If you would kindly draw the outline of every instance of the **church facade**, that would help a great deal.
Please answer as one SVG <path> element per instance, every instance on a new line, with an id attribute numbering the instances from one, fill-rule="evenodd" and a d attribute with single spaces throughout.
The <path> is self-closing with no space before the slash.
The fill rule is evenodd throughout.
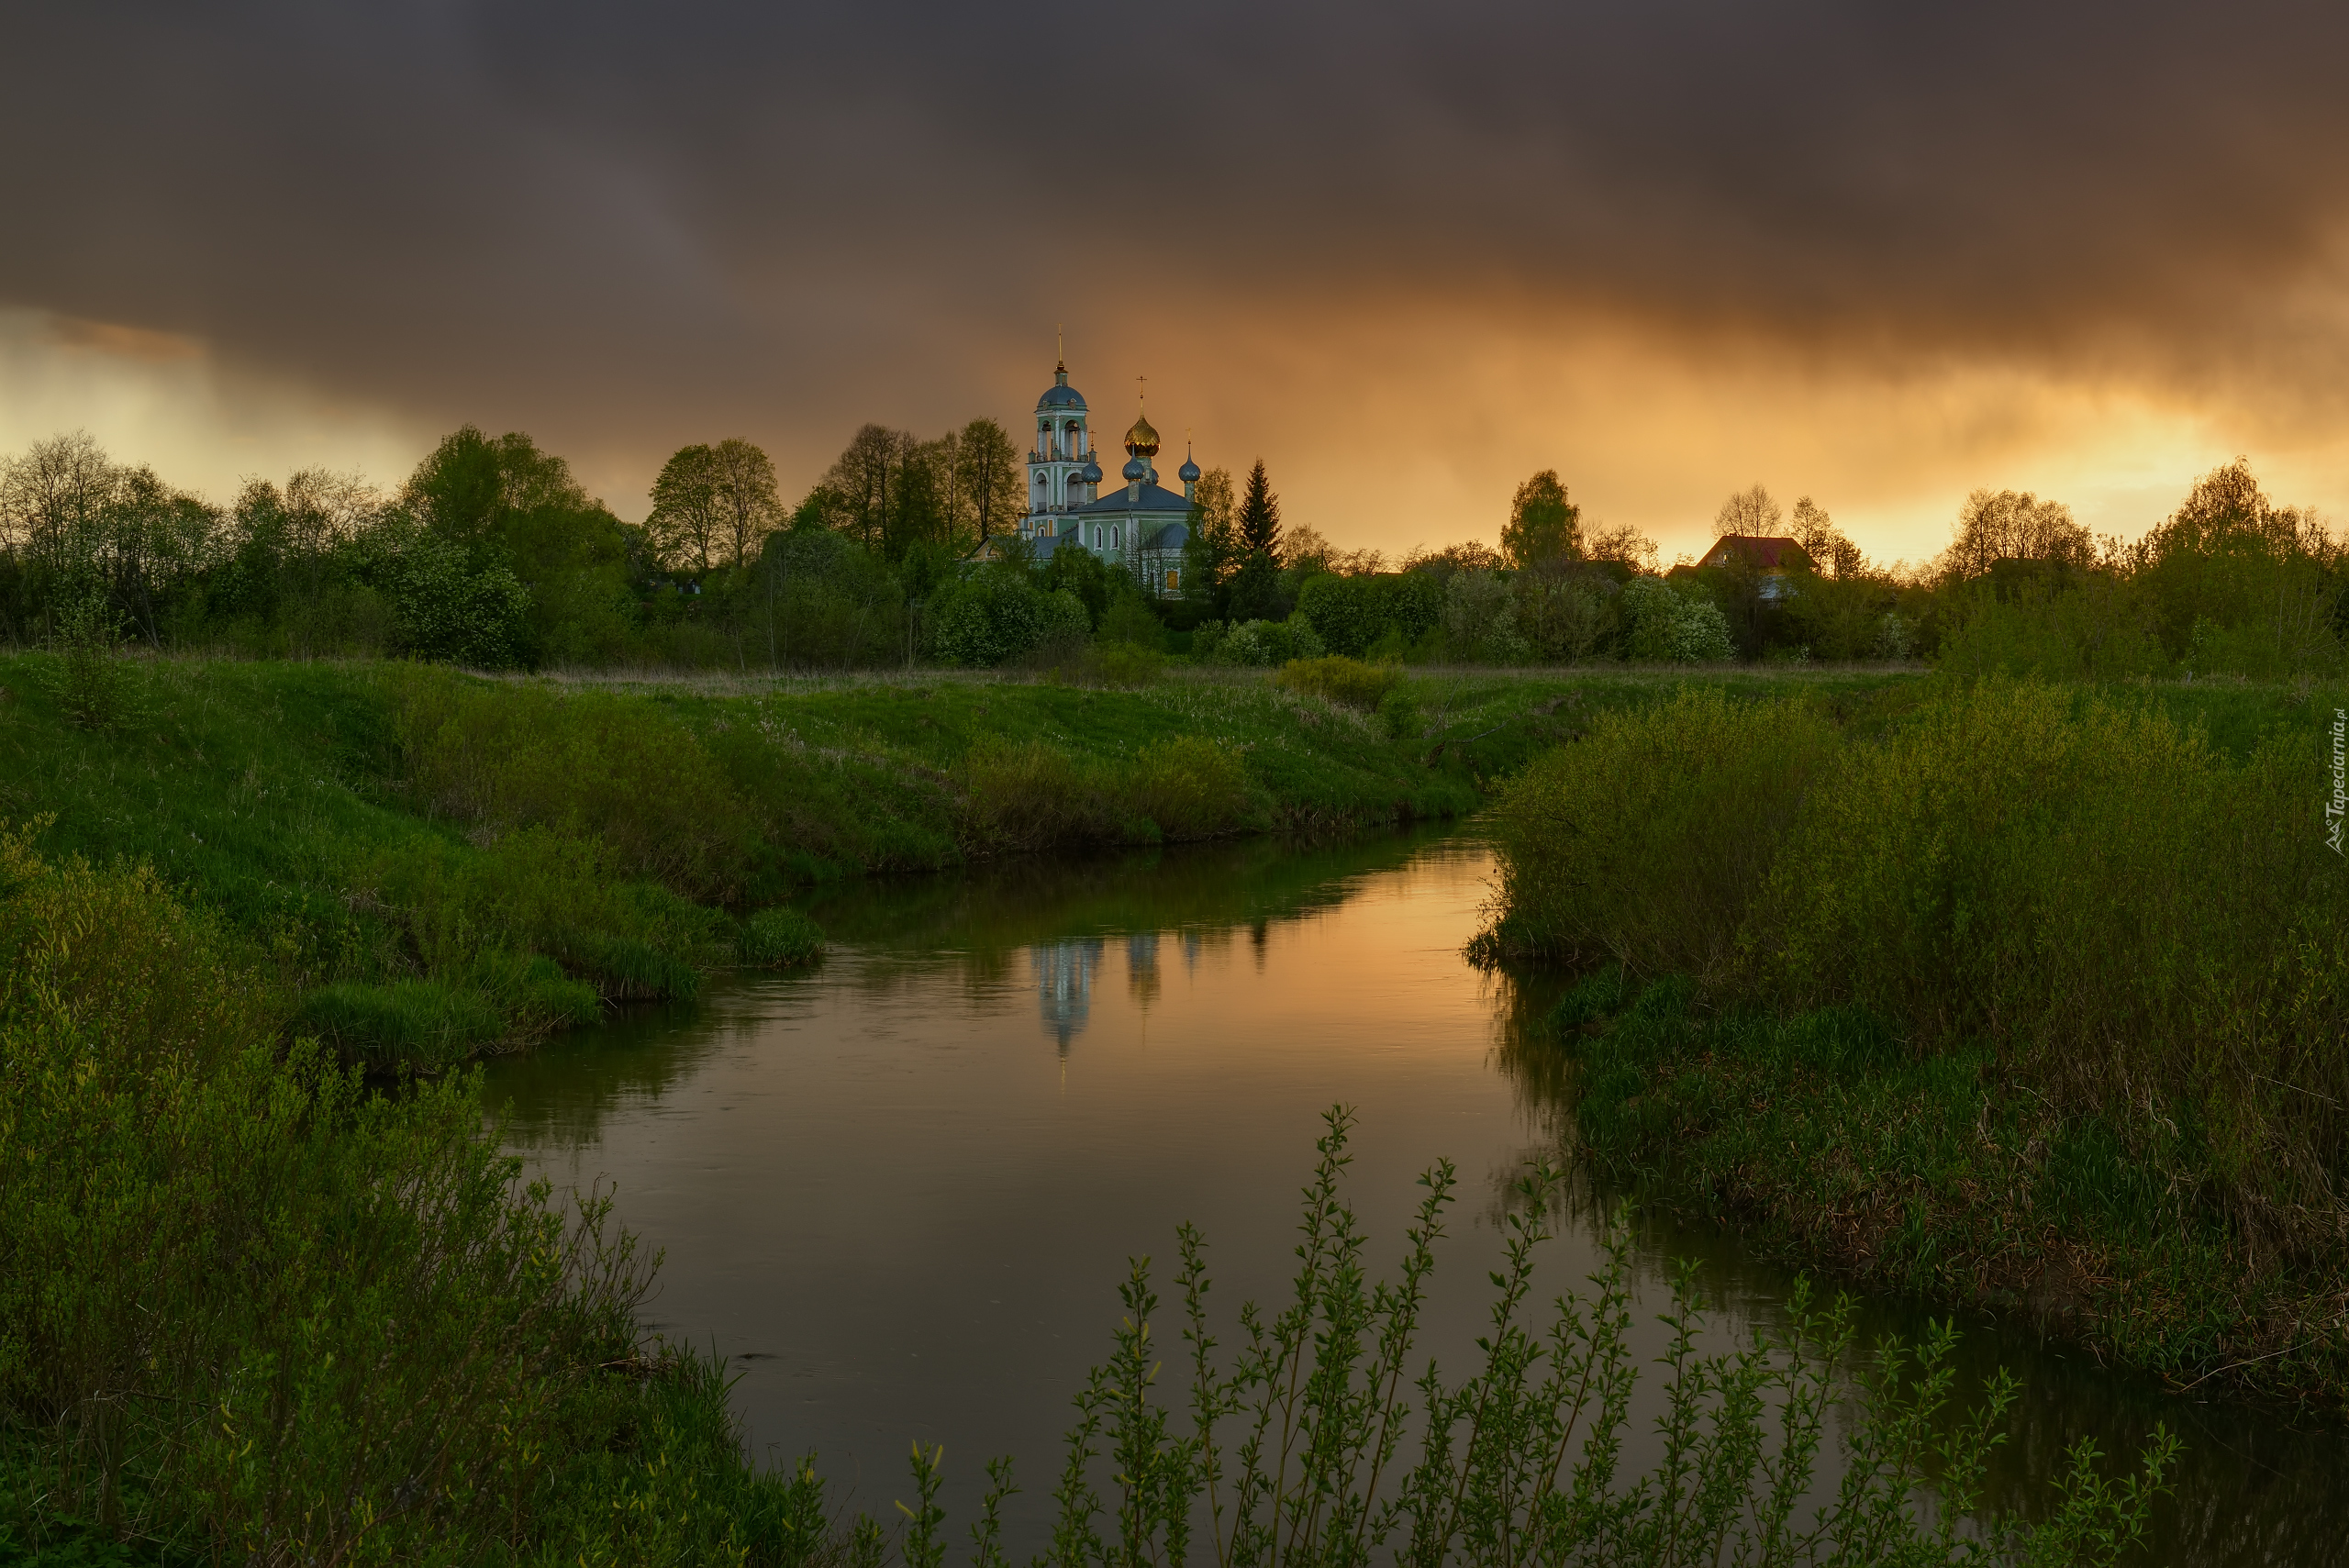
<path id="1" fill-rule="evenodd" d="M 1084 548 L 1106 563 L 1128 572 L 1150 595 L 1169 595 L 1180 593 L 1189 513 L 1200 471 L 1188 455 L 1178 472 L 1182 494 L 1161 487 L 1153 462 L 1161 439 L 1142 414 L 1125 433 L 1121 483 L 1104 487 L 1104 474 L 1091 434 L 1086 399 L 1071 385 L 1063 359 L 1036 406 L 1036 442 L 1028 456 L 1028 510 L 1018 528 L 1040 564 L 1059 549 Z"/>

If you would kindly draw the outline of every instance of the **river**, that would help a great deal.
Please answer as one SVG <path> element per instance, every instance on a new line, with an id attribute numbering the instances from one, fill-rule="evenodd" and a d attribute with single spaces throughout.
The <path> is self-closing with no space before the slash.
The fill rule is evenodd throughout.
<path id="1" fill-rule="evenodd" d="M 1490 859 L 1469 839 L 1421 833 L 1308 851 L 1263 842 L 846 887 L 814 902 L 834 950 L 811 971 L 715 983 L 695 1006 L 648 1011 L 492 1067 L 511 1143 L 560 1183 L 615 1184 L 619 1218 L 665 1255 L 648 1319 L 659 1333 L 729 1357 L 753 1450 L 778 1460 L 813 1451 L 840 1498 L 893 1518 L 910 1440 L 945 1445 L 954 1535 L 974 1514 L 986 1457 L 1013 1454 L 1023 1490 L 1006 1514 L 1019 1556 L 1041 1545 L 1072 1395 L 1108 1350 L 1129 1257 L 1172 1258 L 1174 1226 L 1188 1219 L 1208 1235 L 1219 1307 L 1281 1299 L 1321 1113 L 1341 1101 L 1359 1117 L 1348 1186 L 1382 1272 L 1394 1263 L 1419 1173 L 1441 1155 L 1457 1162 L 1462 1194 L 1438 1270 L 1426 1347 L 1457 1373 L 1481 1324 L 1507 1189 L 1528 1160 L 1557 1148 L 1564 1113 L 1554 1051 L 1533 1027 L 1555 983 L 1480 973 L 1460 957 L 1489 892 Z M 2315 1421 L 2172 1395 L 2008 1322 L 1965 1321 L 1968 1373 L 2003 1362 L 2026 1380 L 1990 1490 L 2021 1508 L 2075 1438 L 2127 1452 L 2161 1419 L 2189 1446 L 2149 1564 L 2301 1564 L 2349 1560 L 2349 1440 Z M 1642 1313 L 1661 1307 L 1671 1259 L 1696 1258 L 1726 1330 L 1775 1322 L 1792 1281 L 1709 1230 L 1649 1225 L 1638 1236 Z M 1573 1205 L 1543 1269 L 1544 1290 L 1567 1289 L 1594 1265 L 1599 1202 Z M 1866 1333 L 1917 1333 L 1928 1315 L 1916 1303 L 1866 1301 Z"/>

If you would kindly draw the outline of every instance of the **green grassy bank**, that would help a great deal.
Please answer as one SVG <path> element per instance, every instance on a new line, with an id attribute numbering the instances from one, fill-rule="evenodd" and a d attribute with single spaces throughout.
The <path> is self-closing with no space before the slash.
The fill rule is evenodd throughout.
<path id="1" fill-rule="evenodd" d="M 819 950 L 820 933 L 789 906 L 806 886 L 862 875 L 940 870 L 985 857 L 1267 832 L 1330 832 L 1465 813 L 1490 784 L 1605 707 L 1646 703 L 1663 687 L 1645 677 L 1466 675 L 1380 682 L 1375 709 L 1352 690 L 1245 673 L 1119 687 L 939 674 L 809 682 L 485 680 L 410 664 L 111 659 L 94 668 L 42 653 L 0 658 L 0 817 L 31 826 L 44 853 L 150 864 L 166 887 L 214 914 L 279 977 L 292 1024 L 371 1066 L 432 1069 L 595 1018 L 607 1002 L 691 995 L 699 974 L 717 966 L 802 962 Z M 1825 678 L 1820 690 L 1858 691 L 1885 684 L 1882 674 Z"/>
<path id="2" fill-rule="evenodd" d="M 271 971 L 247 965 L 216 917 L 182 906 L 147 869 L 42 860 L 17 833 L 0 842 L 0 1560 L 60 1563 L 658 1564 L 941 1566 L 954 1534 L 937 1501 L 942 1453 L 918 1446 L 884 1519 L 834 1511 L 812 1461 L 763 1473 L 746 1461 L 720 1369 L 645 1341 L 635 1319 L 653 1269 L 596 1197 L 528 1186 L 484 1122 L 477 1073 L 380 1092 L 306 1044 L 282 1045 Z M 1998 1381 L 1971 1412 L 1954 1396 L 1947 1339 L 1858 1358 L 1848 1307 L 1808 1307 L 1779 1334 L 1713 1352 L 1687 1282 L 1674 1296 L 1671 1353 L 1654 1369 L 1633 1354 L 1626 1232 L 1589 1291 L 1537 1309 L 1529 1293 L 1559 1173 L 1537 1167 L 1517 1184 L 1488 1338 L 1465 1367 L 1423 1367 L 1419 1323 L 1458 1177 L 1433 1166 L 1397 1273 L 1376 1282 L 1344 1189 L 1348 1118 L 1334 1109 L 1305 1193 L 1296 1292 L 1271 1315 L 1211 1313 L 1204 1237 L 1184 1226 L 1166 1310 L 1137 1259 L 1101 1362 L 1077 1390 L 1044 1563 L 1078 1568 L 1184 1561 L 1204 1519 L 1219 1561 L 1508 1562 L 1578 1560 L 1650 1563 L 1982 1561 L 1962 1517 L 2020 1563 L 2109 1563 L 2143 1537 L 2175 1440 L 2158 1432 L 2127 1474 L 2112 1477 L 2083 1444 L 2044 1483 L 2029 1525 L 1982 1501 L 1987 1460 L 2012 1386 Z M 1001 1460 L 969 1537 L 977 1568 L 1004 1568 L 999 1504 L 1024 1478 Z M 1661 1383 L 1663 1456 L 1643 1470 L 1624 1459 L 1641 1377 Z M 1814 1520 L 1804 1507 L 1836 1405 L 1842 1478 Z"/>
<path id="3" fill-rule="evenodd" d="M 2076 688 L 1932 682 L 1854 723 L 1800 700 L 1741 705 L 1706 689 L 1605 719 L 1509 783 L 1493 814 L 1504 883 L 1501 917 L 1481 948 L 1600 971 L 1560 1012 L 1573 1125 L 1600 1164 L 1680 1208 L 1738 1220 L 1795 1252 L 1886 1284 L 2023 1310 L 2167 1379 L 2341 1399 L 2349 1380 L 2349 876 L 2326 838 L 2331 723 L 2343 694 L 2294 689 Z"/>

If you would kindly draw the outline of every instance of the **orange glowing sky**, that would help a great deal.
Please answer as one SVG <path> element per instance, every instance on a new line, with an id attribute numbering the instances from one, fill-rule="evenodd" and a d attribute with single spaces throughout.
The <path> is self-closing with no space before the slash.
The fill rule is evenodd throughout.
<path id="1" fill-rule="evenodd" d="M 1932 556 L 1966 491 L 1986 484 L 2062 497 L 2096 531 L 2137 535 L 2212 465 L 2245 453 L 2278 499 L 2349 514 L 2349 108 L 2327 73 L 2349 43 L 2349 17 L 2319 6 L 1976 6 L 1944 15 L 1840 4 L 1130 8 L 1063 18 L 903 3 L 808 15 L 738 4 L 384 6 L 349 16 L 240 6 L 123 21 L 92 7 L 11 24 L 27 85 L 0 104 L 0 195 L 19 217 L 0 254 L 0 452 L 77 426 L 181 484 L 223 498 L 242 477 L 321 463 L 392 483 L 456 423 L 529 430 L 631 518 L 662 458 L 682 443 L 739 434 L 766 446 L 795 495 L 866 419 L 931 432 L 985 412 L 1018 431 L 1049 375 L 1055 323 L 1103 431 L 1123 428 L 1144 373 L 1154 422 L 1215 467 L 1266 460 L 1289 520 L 1385 550 L 1497 534 L 1517 481 L 1554 466 L 1592 519 L 1641 526 L 1672 555 L 1703 549 L 1720 497 L 1751 484 L 1815 498 L 1880 560 Z"/>

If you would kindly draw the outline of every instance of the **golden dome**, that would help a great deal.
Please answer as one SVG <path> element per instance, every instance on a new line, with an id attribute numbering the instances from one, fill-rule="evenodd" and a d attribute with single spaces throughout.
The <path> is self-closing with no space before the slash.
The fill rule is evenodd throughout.
<path id="1" fill-rule="evenodd" d="M 1154 456 L 1160 448 L 1160 436 L 1149 423 L 1145 415 L 1141 415 L 1124 437 L 1125 448 L 1130 456 L 1147 458 Z"/>

